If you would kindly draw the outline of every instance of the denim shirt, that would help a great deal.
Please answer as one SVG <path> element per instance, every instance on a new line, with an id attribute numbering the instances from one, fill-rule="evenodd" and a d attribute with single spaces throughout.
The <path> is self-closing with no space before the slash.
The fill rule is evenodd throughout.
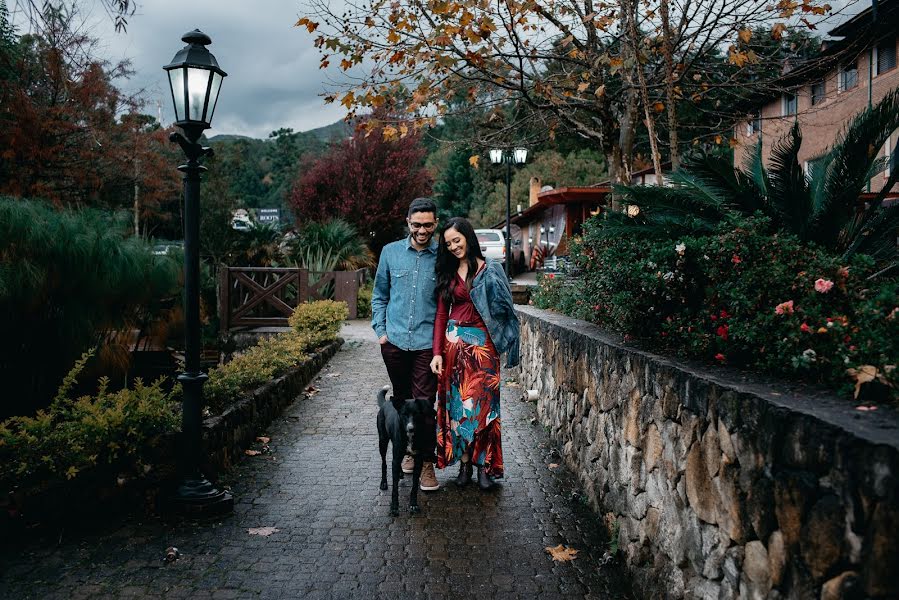
<path id="1" fill-rule="evenodd" d="M 375 279 L 372 298 L 372 327 L 379 338 L 386 334 L 389 342 L 403 350 L 430 350 L 436 313 L 436 299 L 435 295 L 437 242 L 435 237 L 428 248 L 418 252 L 412 247 L 411 237 L 391 243 L 383 247 Z"/>
<path id="2" fill-rule="evenodd" d="M 477 274 L 473 280 L 470 296 L 474 305 L 485 324 L 498 353 L 507 355 L 506 368 L 518 366 L 520 359 L 520 327 L 511 293 L 509 282 L 501 264 L 488 259 L 486 268 Z"/>

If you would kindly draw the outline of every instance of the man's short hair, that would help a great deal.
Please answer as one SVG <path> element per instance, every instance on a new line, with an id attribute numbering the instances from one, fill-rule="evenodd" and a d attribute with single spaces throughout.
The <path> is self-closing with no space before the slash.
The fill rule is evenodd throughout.
<path id="1" fill-rule="evenodd" d="M 436 215 L 437 210 L 435 204 L 432 199 L 425 197 L 420 197 L 413 200 L 410 204 L 408 211 L 407 217 L 411 217 L 414 213 L 423 212 L 429 212 Z"/>

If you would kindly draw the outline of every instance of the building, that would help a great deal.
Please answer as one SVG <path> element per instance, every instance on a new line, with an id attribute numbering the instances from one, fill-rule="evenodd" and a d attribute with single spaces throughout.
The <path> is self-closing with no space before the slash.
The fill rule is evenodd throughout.
<path id="1" fill-rule="evenodd" d="M 788 133 L 794 122 L 798 122 L 803 137 L 798 159 L 808 175 L 816 161 L 828 151 L 852 117 L 880 100 L 890 91 L 899 87 L 899 70 L 897 66 L 897 44 L 899 40 L 899 0 L 886 0 L 877 3 L 876 17 L 872 6 L 829 32 L 830 39 L 824 41 L 819 58 L 785 73 L 777 93 L 767 98 L 745 122 L 737 126 L 734 154 L 735 165 L 740 166 L 761 139 L 763 159 L 767 162 L 773 146 Z M 899 136 L 894 132 L 879 153 L 888 159 L 895 150 Z M 887 176 L 887 169 L 871 178 L 871 192 L 880 191 Z"/>
<path id="2" fill-rule="evenodd" d="M 568 256 L 568 240 L 579 235 L 586 220 L 606 209 L 612 189 L 610 181 L 582 187 L 569 186 L 557 188 L 543 187 L 539 178 L 533 177 L 530 182 L 528 207 L 513 214 L 510 220 L 513 227 L 513 254 L 516 246 L 520 244 L 525 258 L 524 270 L 533 270 L 548 265 L 553 266 L 558 258 Z M 635 185 L 654 185 L 656 180 L 654 169 L 649 168 L 633 172 L 630 181 Z M 494 226 L 495 229 L 505 229 L 504 220 Z M 515 238 L 517 225 L 520 230 L 520 240 Z M 670 163 L 665 163 L 662 170 L 670 170 Z"/>

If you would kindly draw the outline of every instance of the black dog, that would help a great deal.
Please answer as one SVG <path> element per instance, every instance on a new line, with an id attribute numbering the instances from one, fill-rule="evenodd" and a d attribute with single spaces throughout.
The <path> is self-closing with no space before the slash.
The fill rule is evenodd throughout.
<path id="1" fill-rule="evenodd" d="M 380 489 L 387 490 L 386 465 L 386 456 L 388 444 L 392 444 L 392 479 L 393 483 L 390 513 L 395 517 L 399 513 L 398 490 L 398 481 L 403 477 L 401 463 L 406 453 L 414 456 L 414 465 L 410 505 L 410 512 L 414 514 L 420 512 L 417 500 L 422 463 L 426 457 L 433 460 L 436 443 L 436 413 L 430 401 L 423 399 L 398 400 L 394 397 L 387 401 L 387 393 L 389 388 L 385 386 L 378 393 L 378 404 L 380 408 L 377 417 L 377 425 L 379 437 L 379 448 L 382 461 L 382 475 Z"/>

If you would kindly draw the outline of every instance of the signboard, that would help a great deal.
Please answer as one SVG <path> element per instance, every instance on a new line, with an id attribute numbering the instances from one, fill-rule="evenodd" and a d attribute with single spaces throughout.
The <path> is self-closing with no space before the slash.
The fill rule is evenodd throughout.
<path id="1" fill-rule="evenodd" d="M 259 208 L 257 214 L 257 220 L 261 223 L 277 224 L 280 220 L 280 208 Z"/>

